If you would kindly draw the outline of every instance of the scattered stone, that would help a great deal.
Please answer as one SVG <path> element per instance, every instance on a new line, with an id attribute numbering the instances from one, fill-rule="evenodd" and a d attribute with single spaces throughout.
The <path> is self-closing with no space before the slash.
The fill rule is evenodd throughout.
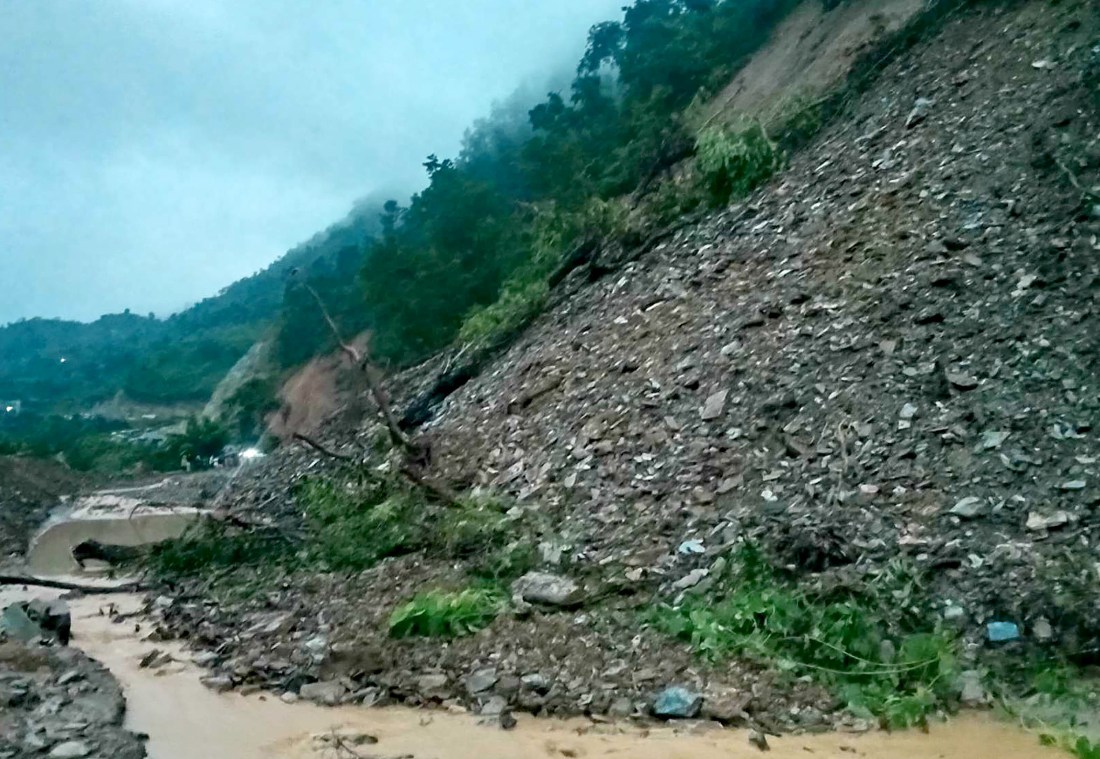
<path id="1" fill-rule="evenodd" d="M 761 751 L 769 751 L 770 747 L 765 734 L 755 729 L 750 731 L 748 738 L 749 743 Z"/>
<path id="2" fill-rule="evenodd" d="M 653 706 L 653 712 L 656 717 L 691 719 L 698 715 L 704 698 L 699 693 L 694 693 L 683 687 L 677 686 L 672 686 L 660 692 L 655 699 Z"/>
<path id="3" fill-rule="evenodd" d="M 673 588 L 678 591 L 682 591 L 698 585 L 704 579 L 708 576 L 710 570 L 703 568 L 698 568 L 691 571 L 686 575 L 673 583 Z"/>
<path id="4" fill-rule="evenodd" d="M 474 695 L 486 692 L 492 689 L 499 679 L 495 669 L 483 669 L 475 672 L 466 677 L 465 682 L 465 686 L 466 690 L 469 694 Z"/>
<path id="5" fill-rule="evenodd" d="M 963 373 L 953 372 L 947 372 L 945 376 L 947 380 L 955 389 L 963 391 L 969 391 L 977 388 L 980 385 L 977 379 Z"/>
<path id="6" fill-rule="evenodd" d="M 961 518 L 968 519 L 972 519 L 983 515 L 986 511 L 986 506 L 981 498 L 973 496 L 969 496 L 961 499 L 950 509 L 950 513 Z"/>
<path id="7" fill-rule="evenodd" d="M 568 608 L 580 605 L 583 599 L 582 588 L 570 578 L 543 572 L 531 572 L 517 579 L 512 586 L 512 594 L 529 603 Z"/>
<path id="8" fill-rule="evenodd" d="M 226 675 L 207 675 L 200 678 L 200 682 L 206 687 L 219 693 L 223 693 L 232 690 L 233 686 L 233 682 L 232 678 Z"/>
<path id="9" fill-rule="evenodd" d="M 914 106 L 907 116 L 905 123 L 906 128 L 910 129 L 922 123 L 927 117 L 934 103 L 930 100 L 925 98 L 917 98 Z"/>
<path id="10" fill-rule="evenodd" d="M 347 692 L 347 688 L 342 682 L 333 680 L 304 684 L 299 690 L 299 696 L 304 700 L 327 706 L 334 706 L 339 704 Z"/>
<path id="11" fill-rule="evenodd" d="M 958 688 L 960 696 L 960 701 L 965 705 L 973 707 L 983 705 L 986 701 L 986 692 L 982 682 L 981 673 L 975 670 L 968 670 L 960 673 L 959 677 Z"/>
<path id="12" fill-rule="evenodd" d="M 1032 628 L 1032 636 L 1037 640 L 1045 643 L 1051 641 L 1054 636 L 1053 630 L 1049 621 L 1044 617 L 1040 617 L 1036 621 Z"/>
<path id="13" fill-rule="evenodd" d="M 1087 484 L 1085 480 L 1078 479 L 1065 482 L 1059 487 L 1063 490 L 1068 491 L 1083 490 Z"/>
<path id="14" fill-rule="evenodd" d="M 479 712 L 481 716 L 489 717 L 502 715 L 507 709 L 508 703 L 507 699 L 499 695 L 493 695 L 488 700 L 483 703 Z"/>
<path id="15" fill-rule="evenodd" d="M 505 710 L 500 715 L 500 727 L 504 730 L 512 730 L 518 725 L 516 718 L 510 710 Z"/>
<path id="16" fill-rule="evenodd" d="M 87 756 L 92 753 L 92 747 L 87 743 L 83 741 L 66 741 L 55 746 L 49 753 L 49 757 L 56 759 L 80 759 Z"/>
<path id="17" fill-rule="evenodd" d="M 1054 529 L 1064 526 L 1070 522 L 1070 516 L 1065 510 L 1059 510 L 1046 514 L 1038 512 L 1030 512 L 1027 519 L 1026 526 L 1028 530 L 1039 531 Z"/>
<path id="18" fill-rule="evenodd" d="M 723 415 L 729 391 L 723 390 L 714 393 L 707 398 L 701 410 L 700 414 L 703 421 L 711 421 L 717 419 Z"/>
<path id="19" fill-rule="evenodd" d="M 1007 440 L 1011 433 L 1007 431 L 991 430 L 982 433 L 979 446 L 981 450 L 992 450 L 999 449 L 1003 443 Z"/>
<path id="20" fill-rule="evenodd" d="M 630 698 L 621 697 L 614 700 L 609 707 L 608 714 L 612 717 L 622 719 L 631 717 L 635 712 L 635 708 L 633 703 Z"/>

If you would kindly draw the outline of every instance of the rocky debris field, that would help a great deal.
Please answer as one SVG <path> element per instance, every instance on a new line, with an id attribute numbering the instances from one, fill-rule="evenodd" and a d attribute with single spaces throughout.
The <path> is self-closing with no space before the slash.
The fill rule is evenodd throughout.
<path id="1" fill-rule="evenodd" d="M 83 485 L 83 478 L 57 463 L 19 457 L 0 456 L 0 566 L 14 560 L 15 556 L 22 553 L 33 530 L 43 522 L 60 497 L 78 491 Z"/>
<path id="2" fill-rule="evenodd" d="M 357 574 L 294 574 L 256 580 L 255 593 L 211 593 L 208 581 L 175 587 L 151 605 L 162 634 L 189 638 L 216 687 L 267 687 L 296 700 L 463 704 L 493 716 L 515 709 L 554 713 L 689 715 L 799 729 L 853 723 L 821 689 L 742 662 L 709 663 L 640 621 L 638 598 L 676 603 L 687 590 L 703 591 L 732 546 L 748 541 L 763 547 L 779 567 L 817 585 L 862 581 L 901 559 L 921 570 L 937 622 L 959 632 L 970 665 L 994 642 L 1085 655 L 1099 646 L 1100 519 L 1100 205 L 1088 189 L 1100 182 L 1100 26 L 1094 3 L 1065 1 L 969 4 L 883 69 L 869 89 L 752 198 L 680 231 L 648 255 L 591 283 L 575 273 L 571 291 L 487 370 L 449 397 L 429 426 L 435 472 L 458 488 L 476 487 L 510 499 L 517 535 L 538 544 L 537 568 L 570 578 L 585 590 L 582 605 L 515 606 L 478 634 L 449 640 L 387 638 L 386 621 L 397 606 L 428 587 L 456 585 L 469 561 L 412 552 Z M 301 516 L 290 486 L 335 468 L 333 459 L 297 446 L 272 456 L 227 494 L 235 509 L 292 523 Z M 325 439 L 346 453 L 354 441 L 331 429 Z M 378 434 L 372 422 L 358 432 L 363 450 Z M 972 680 L 959 696 L 981 702 Z"/>
<path id="3" fill-rule="evenodd" d="M 38 625 L 68 614 L 55 610 L 46 616 L 45 604 L 9 605 L 0 621 L 0 757 L 7 759 L 38 757 L 77 759 L 85 757 L 114 757 L 118 759 L 140 759 L 147 755 L 142 739 L 122 728 L 125 701 L 119 685 L 104 668 L 77 650 L 61 645 L 56 636 L 56 625 Z"/>

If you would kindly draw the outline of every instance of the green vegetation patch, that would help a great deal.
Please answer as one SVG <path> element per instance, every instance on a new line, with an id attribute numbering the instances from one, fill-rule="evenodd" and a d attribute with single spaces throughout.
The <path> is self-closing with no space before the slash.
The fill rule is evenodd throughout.
<path id="1" fill-rule="evenodd" d="M 182 537 L 152 545 L 144 561 L 145 565 L 158 578 L 169 579 L 202 575 L 211 571 L 282 564 L 291 565 L 296 561 L 296 545 L 277 529 L 244 531 L 205 519 L 188 530 Z"/>
<path id="2" fill-rule="evenodd" d="M 389 634 L 396 639 L 415 636 L 453 638 L 471 634 L 487 627 L 505 606 L 505 598 L 500 592 L 489 588 L 470 588 L 455 592 L 433 590 L 418 595 L 395 610 L 389 619 Z"/>
<path id="3" fill-rule="evenodd" d="M 707 187 L 712 203 L 719 205 L 727 203 L 732 199 L 743 197 L 768 179 L 781 168 L 784 162 L 782 151 L 769 137 L 760 122 L 753 122 L 739 128 L 730 128 L 713 126 L 701 130 L 697 140 L 697 166 Z"/>
<path id="4" fill-rule="evenodd" d="M 925 622 L 920 610 L 919 587 L 916 578 L 898 566 L 867 588 L 825 596 L 806 591 L 793 582 L 777 577 L 755 549 L 743 548 L 734 560 L 732 573 L 712 592 L 689 596 L 678 607 L 662 606 L 652 616 L 658 628 L 690 644 L 697 653 L 712 659 L 739 656 L 799 677 L 807 676 L 833 690 L 854 713 L 877 717 L 890 728 L 922 724 L 930 712 L 951 702 L 957 675 L 954 638 Z"/>

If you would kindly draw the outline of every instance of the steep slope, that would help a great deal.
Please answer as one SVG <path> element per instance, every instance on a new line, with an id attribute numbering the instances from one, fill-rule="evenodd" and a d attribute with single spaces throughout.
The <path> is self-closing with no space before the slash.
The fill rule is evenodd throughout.
<path id="1" fill-rule="evenodd" d="M 932 621 L 959 630 L 968 666 L 986 649 L 986 622 L 1014 622 L 1028 646 L 1089 652 L 1100 638 L 1095 604 L 1098 485 L 1100 212 L 1086 190 L 1100 180 L 1099 19 L 1093 2 L 1030 2 L 961 5 L 910 50 L 878 71 L 868 91 L 791 160 L 789 167 L 749 199 L 679 231 L 652 252 L 615 272 L 576 272 L 559 301 L 480 375 L 448 398 L 428 426 L 436 475 L 507 497 L 511 537 L 537 545 L 535 564 L 580 580 L 592 599 L 580 612 L 508 614 L 477 635 L 448 642 L 388 639 L 388 615 L 414 593 L 433 586 L 455 587 L 483 556 L 433 553 L 413 544 L 362 573 L 290 576 L 263 597 L 215 608 L 182 597 L 165 612 L 165 628 L 218 650 L 212 665 L 238 681 L 297 691 L 303 681 L 334 678 L 332 664 L 360 651 L 359 668 L 344 669 L 357 687 L 337 697 L 514 706 L 554 713 L 633 713 L 664 686 L 682 682 L 707 694 L 704 716 L 814 728 L 844 705 L 837 697 L 751 660 L 708 662 L 646 623 L 645 605 L 677 603 L 721 578 L 733 545 L 758 544 L 781 570 L 814 585 L 820 593 L 880 578 L 900 563 L 916 568 L 933 600 Z M 321 473 L 325 457 L 288 448 L 232 495 L 239 508 L 301 523 L 301 479 Z M 377 425 L 369 419 L 356 434 L 360 444 L 377 440 Z M 355 450 L 342 429 L 328 430 L 345 455 Z M 879 603 L 904 607 L 909 597 L 892 596 Z M 393 384 L 397 395 L 410 390 L 407 376 Z"/>

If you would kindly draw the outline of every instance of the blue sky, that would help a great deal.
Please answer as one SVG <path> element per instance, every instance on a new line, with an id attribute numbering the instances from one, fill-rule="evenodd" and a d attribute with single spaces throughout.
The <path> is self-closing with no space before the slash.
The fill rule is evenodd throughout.
<path id="1" fill-rule="evenodd" d="M 467 126 L 521 84 L 540 84 L 577 61 L 590 24 L 619 16 L 622 0 L 329 0 L 111 0 L 79 3 L 66 0 L 5 0 L 0 11 L 0 324 L 30 315 L 86 319 L 120 309 L 167 314 L 265 266 L 290 247 L 345 215 L 356 198 L 382 190 L 407 193 L 422 184 L 422 162 L 426 154 L 453 155 Z"/>

